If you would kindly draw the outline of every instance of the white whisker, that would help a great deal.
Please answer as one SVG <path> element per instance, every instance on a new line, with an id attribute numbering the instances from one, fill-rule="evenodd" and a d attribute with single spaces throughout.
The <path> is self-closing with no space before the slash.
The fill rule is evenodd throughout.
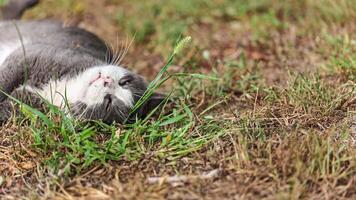
<path id="1" fill-rule="evenodd" d="M 121 58 L 123 54 L 124 46 L 122 42 L 120 45 L 120 50 L 119 50 L 117 58 L 113 64 L 116 65 L 120 64 L 118 63 Z M 118 38 L 117 39 L 118 41 Z"/>
<path id="2" fill-rule="evenodd" d="M 105 62 L 109 64 L 111 62 L 112 56 L 112 51 L 111 53 L 112 49 L 108 46 L 110 45 L 105 41 L 104 40 L 107 51 L 106 49 L 105 59 Z"/>
<path id="3" fill-rule="evenodd" d="M 132 38 L 125 50 L 122 56 L 118 62 L 118 63 L 122 63 L 121 62 L 127 54 L 127 53 L 129 50 L 134 40 L 134 38 Z M 128 38 L 127 39 L 128 41 Z"/>

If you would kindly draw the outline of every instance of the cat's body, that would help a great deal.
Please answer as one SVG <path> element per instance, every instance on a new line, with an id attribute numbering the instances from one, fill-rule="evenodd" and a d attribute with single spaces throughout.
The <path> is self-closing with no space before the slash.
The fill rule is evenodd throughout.
<path id="1" fill-rule="evenodd" d="M 102 40 L 93 34 L 77 27 L 64 27 L 60 22 L 44 21 L 21 22 L 17 21 L 0 22 L 0 89 L 4 92 L 18 98 L 23 101 L 36 107 L 38 102 L 42 98 L 67 111 L 69 109 L 74 116 L 90 119 L 102 120 L 109 123 L 114 121 L 119 122 L 125 121 L 131 109 L 135 103 L 146 90 L 147 84 L 140 76 L 112 63 L 112 52 Z M 10 99 L 4 94 L 0 92 L 0 121 L 6 120 L 11 116 Z M 160 96 L 154 97 L 141 108 L 141 116 L 162 100 Z"/>

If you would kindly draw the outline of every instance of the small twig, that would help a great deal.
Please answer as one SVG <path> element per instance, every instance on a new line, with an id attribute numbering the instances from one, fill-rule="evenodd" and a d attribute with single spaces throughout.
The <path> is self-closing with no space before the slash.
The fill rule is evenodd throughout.
<path id="1" fill-rule="evenodd" d="M 253 119 L 257 118 L 256 117 L 256 113 L 257 101 L 259 93 L 259 88 L 257 88 L 256 97 L 255 98 L 253 110 Z"/>
<path id="2" fill-rule="evenodd" d="M 193 179 L 201 179 L 199 180 L 211 179 L 217 177 L 220 171 L 219 169 L 215 169 L 207 173 L 203 173 L 202 175 L 190 176 L 184 175 L 178 176 L 174 176 L 156 177 L 149 177 L 148 179 L 148 183 L 152 184 L 156 183 L 160 183 L 160 184 L 165 182 L 170 183 L 182 182 L 186 182 Z"/>

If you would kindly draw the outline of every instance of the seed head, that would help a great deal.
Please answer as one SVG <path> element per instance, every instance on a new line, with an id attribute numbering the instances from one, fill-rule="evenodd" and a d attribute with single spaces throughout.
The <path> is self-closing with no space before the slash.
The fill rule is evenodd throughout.
<path id="1" fill-rule="evenodd" d="M 188 36 L 184 38 L 180 41 L 178 43 L 174 49 L 174 52 L 173 52 L 175 55 L 179 53 L 190 44 L 191 40 L 192 40 L 191 36 Z"/>

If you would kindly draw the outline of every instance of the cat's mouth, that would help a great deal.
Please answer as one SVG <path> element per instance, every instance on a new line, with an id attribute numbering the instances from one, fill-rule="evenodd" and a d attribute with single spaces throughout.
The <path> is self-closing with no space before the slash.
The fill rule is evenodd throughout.
<path id="1" fill-rule="evenodd" d="M 109 111 L 110 108 L 112 103 L 113 98 L 112 100 L 112 95 L 108 94 L 104 97 L 104 104 L 106 111 Z"/>

